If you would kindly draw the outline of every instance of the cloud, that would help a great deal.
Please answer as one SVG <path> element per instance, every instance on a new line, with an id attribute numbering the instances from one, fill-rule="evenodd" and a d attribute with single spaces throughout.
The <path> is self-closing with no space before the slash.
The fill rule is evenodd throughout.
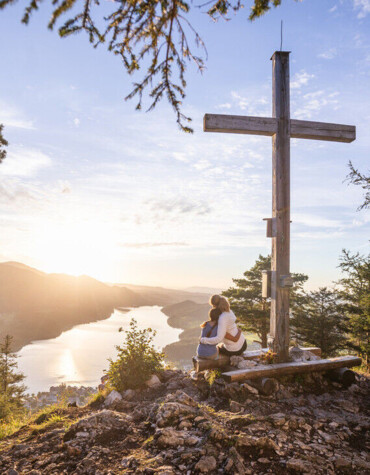
<path id="1" fill-rule="evenodd" d="M 0 201 L 14 202 L 20 199 L 28 201 L 35 201 L 38 197 L 34 190 L 32 186 L 26 185 L 14 180 L 4 180 L 0 185 Z"/>
<path id="2" fill-rule="evenodd" d="M 198 215 L 200 216 L 205 215 L 211 212 L 211 207 L 205 202 L 199 202 L 191 201 L 186 198 L 173 198 L 175 199 L 163 200 L 149 200 L 147 203 L 149 204 L 152 211 L 166 214 L 167 215 L 179 216 L 184 215 Z"/>
<path id="3" fill-rule="evenodd" d="M 216 105 L 215 108 L 218 109 L 231 109 L 232 105 L 231 103 L 223 103 L 225 104 Z"/>
<path id="4" fill-rule="evenodd" d="M 291 89 L 299 89 L 303 86 L 306 86 L 310 80 L 316 77 L 312 74 L 307 73 L 305 70 L 302 70 L 297 73 L 294 76 L 292 80 L 290 85 Z"/>
<path id="5" fill-rule="evenodd" d="M 300 105 L 294 112 L 294 117 L 298 119 L 308 119 L 312 118 L 315 114 L 325 107 L 330 106 L 331 109 L 336 110 L 338 107 L 339 102 L 338 98 L 339 94 L 337 91 L 332 92 L 328 92 L 323 90 L 316 91 L 304 94 L 300 94 L 297 101 L 292 101 L 294 107 L 298 102 Z"/>
<path id="6" fill-rule="evenodd" d="M 232 91 L 231 94 L 232 101 L 235 106 L 238 107 L 248 115 L 265 115 L 270 114 L 270 102 L 267 96 L 259 94 L 258 92 L 258 96 L 252 91 L 246 96 L 236 91 Z"/>
<path id="7" fill-rule="evenodd" d="M 337 54 L 337 49 L 335 48 L 330 48 L 330 49 L 318 55 L 318 57 L 323 59 L 327 59 L 329 60 L 334 58 Z"/>
<path id="8" fill-rule="evenodd" d="M 81 122 L 79 118 L 75 118 L 74 117 L 73 122 L 76 127 L 80 127 L 79 126 Z"/>
<path id="9" fill-rule="evenodd" d="M 134 248 L 140 249 L 145 248 L 166 247 L 184 247 L 189 245 L 185 242 L 145 242 L 141 243 L 119 243 L 119 247 Z"/>
<path id="10" fill-rule="evenodd" d="M 34 126 L 32 121 L 25 118 L 23 113 L 19 109 L 4 102 L 0 100 L 1 119 L 1 123 L 3 123 L 6 127 L 10 127 L 26 129 L 32 130 L 36 128 Z"/>
<path id="11" fill-rule="evenodd" d="M 370 12 L 370 0 L 353 0 L 355 10 L 359 11 L 358 12 L 357 17 L 360 19 L 362 19 L 366 17 Z"/>
<path id="12" fill-rule="evenodd" d="M 47 155 L 39 150 L 35 149 L 30 149 L 19 146 L 9 147 L 6 159 L 2 164 L 0 168 L 0 175 L 6 176 L 23 177 L 35 176 L 42 169 L 51 166 L 52 162 L 51 158 Z"/>

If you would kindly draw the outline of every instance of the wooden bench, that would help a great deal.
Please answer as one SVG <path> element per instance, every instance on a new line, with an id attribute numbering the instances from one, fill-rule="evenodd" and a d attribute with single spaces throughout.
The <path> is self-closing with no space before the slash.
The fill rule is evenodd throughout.
<path id="1" fill-rule="evenodd" d="M 322 372 L 361 365 L 362 361 L 361 358 L 352 356 L 344 356 L 342 357 L 327 359 L 322 359 L 314 361 L 296 362 L 283 363 L 267 365 L 260 365 L 254 368 L 237 370 L 225 372 L 222 375 L 227 382 L 241 381 L 266 378 L 271 378 L 282 376 L 315 372 Z"/>
<path id="2" fill-rule="evenodd" d="M 210 369 L 223 368 L 230 365 L 230 357 L 221 354 L 217 360 L 213 360 L 202 358 L 196 356 L 192 359 L 195 371 L 198 372 L 204 371 Z M 259 358 L 263 354 L 268 352 L 267 348 L 257 350 L 245 351 L 242 355 L 244 359 L 249 360 L 255 360 Z M 304 352 L 308 352 L 312 353 L 317 356 L 321 357 L 321 349 L 316 347 L 310 347 L 308 348 L 300 348 Z"/>

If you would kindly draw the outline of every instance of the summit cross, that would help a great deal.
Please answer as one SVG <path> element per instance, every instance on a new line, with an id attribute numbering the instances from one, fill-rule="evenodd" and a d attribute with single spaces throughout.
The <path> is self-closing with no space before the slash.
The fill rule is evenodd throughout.
<path id="1" fill-rule="evenodd" d="M 271 289 L 271 306 L 269 343 L 277 356 L 278 362 L 287 362 L 289 355 L 289 291 L 292 284 L 290 273 L 290 138 L 298 138 L 350 143 L 356 139 L 356 130 L 355 126 L 290 119 L 289 52 L 278 51 L 272 55 L 272 117 L 259 117 L 211 114 L 204 114 L 204 132 L 210 132 L 231 133 L 268 136 L 272 136 L 272 218 L 268 218 L 268 236 L 272 238 Z"/>

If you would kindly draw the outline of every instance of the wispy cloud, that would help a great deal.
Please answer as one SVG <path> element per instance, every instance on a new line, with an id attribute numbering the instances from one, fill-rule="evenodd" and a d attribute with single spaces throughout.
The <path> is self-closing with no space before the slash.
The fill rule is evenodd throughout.
<path id="1" fill-rule="evenodd" d="M 311 119 L 314 115 L 325 107 L 329 107 L 333 110 L 336 110 L 338 108 L 339 100 L 338 98 L 339 94 L 337 91 L 331 92 L 324 90 L 316 91 L 304 94 L 299 94 L 296 100 L 292 101 L 295 109 L 294 117 L 298 119 Z"/>
<path id="2" fill-rule="evenodd" d="M 173 218 L 184 215 L 188 215 L 188 214 L 201 216 L 207 214 L 211 212 L 211 208 L 208 203 L 204 202 L 198 202 L 192 201 L 186 198 L 174 198 L 176 199 L 162 200 L 151 200 L 147 202 L 153 212 L 157 213 L 157 216 L 162 213 L 168 216 L 171 215 Z"/>
<path id="3" fill-rule="evenodd" d="M 25 129 L 35 129 L 33 121 L 25 117 L 24 113 L 16 107 L 8 104 L 0 99 L 1 121 L 6 127 L 11 127 Z"/>
<path id="4" fill-rule="evenodd" d="M 355 10 L 358 11 L 357 17 L 360 19 L 362 19 L 366 17 L 370 12 L 370 0 L 353 0 Z"/>
<path id="5" fill-rule="evenodd" d="M 18 146 L 14 146 L 9 148 L 7 157 L 0 167 L 0 176 L 28 177 L 37 175 L 40 170 L 51 166 L 52 162 L 51 158 L 40 150 Z"/>
<path id="6" fill-rule="evenodd" d="M 314 74 L 310 74 L 304 70 L 301 70 L 295 74 L 292 80 L 290 85 L 291 89 L 300 89 L 304 86 L 306 86 L 309 82 L 309 81 L 315 77 Z"/>
<path id="7" fill-rule="evenodd" d="M 185 242 L 144 242 L 142 243 L 119 243 L 118 245 L 121 247 L 132 248 L 141 249 L 146 248 L 167 247 L 184 247 L 189 245 Z"/>
<path id="8" fill-rule="evenodd" d="M 335 48 L 331 48 L 322 53 L 318 54 L 319 59 L 320 58 L 329 60 L 335 58 L 337 54 L 337 49 Z"/>

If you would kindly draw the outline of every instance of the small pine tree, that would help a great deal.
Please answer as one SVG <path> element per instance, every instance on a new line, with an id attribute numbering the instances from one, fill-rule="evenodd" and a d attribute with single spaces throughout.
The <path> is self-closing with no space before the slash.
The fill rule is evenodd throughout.
<path id="1" fill-rule="evenodd" d="M 338 295 L 335 291 L 323 287 L 316 291 L 310 292 L 305 295 L 304 303 L 296 307 L 293 313 L 291 320 L 292 333 L 297 339 L 299 343 L 307 343 L 321 348 L 323 357 L 333 356 L 347 347 L 346 325 L 346 321 Z"/>
<path id="2" fill-rule="evenodd" d="M 22 383 L 25 378 L 24 374 L 18 371 L 18 365 L 16 360 L 17 356 L 12 350 L 11 346 L 12 342 L 12 336 L 6 335 L 3 341 L 0 345 L 0 420 L 6 418 L 10 415 L 18 414 L 23 411 L 23 400 L 26 387 Z"/>
<path id="3" fill-rule="evenodd" d="M 270 311 L 270 299 L 266 300 L 262 299 L 262 270 L 271 270 L 271 256 L 259 256 L 254 265 L 243 274 L 245 278 L 239 279 L 233 279 L 235 286 L 222 293 L 229 298 L 232 308 L 235 312 L 244 331 L 256 333 L 261 340 L 262 347 L 267 348 L 267 336 L 269 331 Z M 308 278 L 305 274 L 291 274 L 295 285 L 291 290 L 290 297 L 291 307 L 294 308 L 300 301 L 303 285 Z"/>
<path id="4" fill-rule="evenodd" d="M 338 292 L 343 302 L 343 310 L 348 318 L 348 330 L 350 338 L 348 346 L 356 351 L 364 360 L 365 364 L 369 365 L 370 361 L 370 254 L 364 257 L 358 253 L 352 254 L 348 251 L 344 249 L 340 258 L 340 262 L 339 266 L 344 275 L 338 282 L 339 286 Z"/>
<path id="5" fill-rule="evenodd" d="M 116 360 L 109 359 L 110 366 L 108 371 L 109 381 L 111 386 L 118 391 L 123 391 L 127 389 L 134 389 L 143 387 L 150 376 L 163 370 L 164 354 L 156 350 L 152 342 L 156 334 L 151 328 L 140 330 L 137 325 L 137 321 L 133 318 L 130 323 L 130 329 L 125 331 L 126 335 L 125 341 L 123 346 L 115 346 L 118 351 L 118 356 Z"/>

